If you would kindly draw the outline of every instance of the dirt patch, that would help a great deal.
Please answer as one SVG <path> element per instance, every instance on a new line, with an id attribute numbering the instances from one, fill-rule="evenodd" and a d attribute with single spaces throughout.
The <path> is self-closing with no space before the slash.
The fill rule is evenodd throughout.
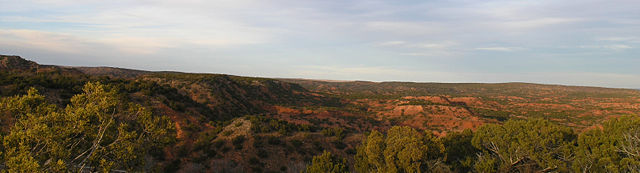
<path id="1" fill-rule="evenodd" d="M 301 112 L 301 111 L 296 109 L 280 106 L 274 106 L 275 109 L 278 114 L 300 114 Z"/>
<path id="2" fill-rule="evenodd" d="M 235 120 L 230 124 L 224 127 L 221 133 L 231 133 L 231 134 L 227 136 L 222 135 L 221 137 L 220 135 L 220 139 L 226 139 L 230 140 L 238 136 L 242 136 L 249 137 L 251 136 L 251 123 L 250 121 L 243 118 L 239 118 Z"/>
<path id="3" fill-rule="evenodd" d="M 399 106 L 395 107 L 392 111 L 392 115 L 396 116 L 407 115 L 415 115 L 420 113 L 423 112 L 423 107 L 419 105 L 402 105 L 404 106 Z"/>
<path id="4" fill-rule="evenodd" d="M 403 97 L 403 99 L 411 100 L 412 99 L 423 100 L 428 101 L 433 103 L 444 104 L 450 104 L 450 103 L 446 97 L 442 96 L 405 96 L 407 97 Z"/>
<path id="5" fill-rule="evenodd" d="M 453 102 L 460 102 L 464 103 L 468 106 L 480 106 L 484 105 L 482 101 L 480 99 L 473 97 L 458 97 L 454 98 L 451 98 L 450 101 Z"/>

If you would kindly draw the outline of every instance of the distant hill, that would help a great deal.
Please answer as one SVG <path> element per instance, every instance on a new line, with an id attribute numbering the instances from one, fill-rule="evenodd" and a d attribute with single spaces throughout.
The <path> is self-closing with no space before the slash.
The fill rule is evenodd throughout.
<path id="1" fill-rule="evenodd" d="M 127 78 L 134 78 L 142 75 L 152 73 L 148 71 L 136 70 L 127 69 L 114 67 L 72 67 L 76 69 L 77 69 L 86 74 L 93 75 L 97 75 L 108 76 L 118 78 L 118 77 Z"/>
<path id="2" fill-rule="evenodd" d="M 38 64 L 32 61 L 29 61 L 17 56 L 0 55 L 0 70 L 27 70 L 37 68 Z"/>

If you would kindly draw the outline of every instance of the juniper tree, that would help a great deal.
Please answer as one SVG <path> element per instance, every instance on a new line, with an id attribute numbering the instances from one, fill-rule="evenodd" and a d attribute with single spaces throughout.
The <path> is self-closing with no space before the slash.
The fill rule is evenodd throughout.
<path id="1" fill-rule="evenodd" d="M 85 84 L 82 93 L 72 97 L 69 104 L 63 110 L 44 101 L 44 97 L 38 94 L 35 89 L 29 90 L 28 95 L 3 99 L 0 110 L 14 114 L 16 121 L 2 141 L 4 151 L 2 160 L 10 172 L 15 171 L 38 172 L 63 172 L 83 170 L 108 171 L 113 169 L 134 170 L 142 170 L 145 163 L 145 157 L 149 156 L 149 152 L 160 148 L 175 140 L 173 125 L 166 116 L 153 116 L 151 111 L 139 105 L 125 101 L 116 91 L 100 83 L 90 83 Z"/>

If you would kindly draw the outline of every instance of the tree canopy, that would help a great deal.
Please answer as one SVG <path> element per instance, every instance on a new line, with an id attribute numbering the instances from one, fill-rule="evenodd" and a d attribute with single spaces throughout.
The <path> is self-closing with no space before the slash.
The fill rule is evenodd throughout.
<path id="1" fill-rule="evenodd" d="M 537 119 L 531 120 L 511 120 L 502 125 L 492 124 L 482 126 L 477 131 L 472 140 L 472 145 L 477 148 L 482 150 L 476 165 L 476 170 L 480 172 L 511 172 L 515 171 L 522 172 L 526 170 L 536 170 L 544 172 L 553 170 L 566 171 L 567 167 L 571 160 L 572 148 L 574 140 L 576 136 L 570 128 L 554 124 L 546 120 Z"/>
<path id="2" fill-rule="evenodd" d="M 331 154 L 331 152 L 324 151 L 322 155 L 314 156 L 312 160 L 312 164 L 310 165 L 306 168 L 306 172 L 311 173 L 344 173 L 348 172 L 347 162 L 346 159 L 342 159 L 337 157 L 337 156 Z"/>
<path id="3" fill-rule="evenodd" d="M 444 147 L 429 133 L 423 134 L 410 127 L 404 126 L 395 126 L 388 130 L 387 136 L 377 131 L 372 131 L 357 150 L 355 157 L 355 168 L 357 172 L 424 172 L 437 167 L 434 163 L 434 158 L 439 158 L 436 156 L 443 152 Z"/>
<path id="4" fill-rule="evenodd" d="M 69 104 L 63 109 L 49 103 L 34 89 L 30 89 L 26 95 L 6 98 L 1 100 L 0 111 L 5 118 L 8 114 L 15 122 L 2 139 L 2 161 L 10 172 L 64 172 L 84 170 L 103 171 L 116 170 L 144 170 L 149 168 L 144 166 L 151 150 L 162 148 L 175 140 L 174 126 L 166 116 L 155 116 L 147 109 L 140 105 L 125 101 L 116 90 L 102 84 L 89 82 L 83 88 L 83 92 L 72 97 Z"/>
<path id="5" fill-rule="evenodd" d="M 357 172 L 640 172 L 640 118 L 635 116 L 624 116 L 603 122 L 601 128 L 596 128 L 580 133 L 575 132 L 571 128 L 553 123 L 544 119 L 510 120 L 502 124 L 491 124 L 483 125 L 474 132 L 467 130 L 451 133 L 439 138 L 434 136 L 429 132 L 421 133 L 412 128 L 403 126 L 395 126 L 389 129 L 385 134 L 374 130 L 365 136 L 354 157 L 353 169 Z"/>

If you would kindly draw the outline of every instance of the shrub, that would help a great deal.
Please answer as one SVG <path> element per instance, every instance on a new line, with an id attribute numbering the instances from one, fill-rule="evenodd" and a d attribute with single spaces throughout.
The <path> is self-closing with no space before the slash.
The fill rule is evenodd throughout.
<path id="1" fill-rule="evenodd" d="M 267 151 L 263 149 L 258 149 L 257 153 L 258 157 L 263 158 L 268 158 L 268 156 L 269 156 Z"/>
<path id="2" fill-rule="evenodd" d="M 326 136 L 330 137 L 331 136 L 338 137 L 336 138 L 343 139 L 346 135 L 344 129 L 335 127 L 336 128 L 326 128 L 322 130 L 322 133 Z"/>
<path id="3" fill-rule="evenodd" d="M 313 144 L 313 148 L 317 151 L 322 151 L 325 149 L 321 146 L 323 145 L 318 141 L 314 141 Z"/>
<path id="4" fill-rule="evenodd" d="M 299 140 L 292 140 L 290 141 L 293 146 L 297 148 L 299 148 L 303 143 Z"/>
<path id="5" fill-rule="evenodd" d="M 243 146 L 245 139 L 246 141 L 245 136 L 241 135 L 239 136 L 238 136 L 232 139 L 232 144 L 234 145 L 235 149 L 242 149 L 243 147 Z"/>
<path id="6" fill-rule="evenodd" d="M 268 143 L 271 145 L 280 145 L 282 143 L 280 139 L 277 138 L 279 137 L 273 136 L 269 136 L 268 139 Z"/>
<path id="7" fill-rule="evenodd" d="M 249 164 L 254 165 L 256 165 L 260 163 L 259 159 L 255 157 L 251 157 L 249 160 Z"/>
<path id="8" fill-rule="evenodd" d="M 225 141 L 221 140 L 217 140 L 213 142 L 213 146 L 216 148 L 221 148 L 225 143 Z"/>
<path id="9" fill-rule="evenodd" d="M 342 149 L 341 150 L 345 148 L 346 148 L 346 144 L 342 143 L 344 142 L 339 141 L 336 141 L 332 142 L 334 146 L 338 149 Z"/>
<path id="10" fill-rule="evenodd" d="M 316 156 L 313 157 L 311 165 L 307 167 L 306 172 L 311 173 L 337 173 L 348 172 L 348 169 L 346 159 L 342 159 L 338 158 L 330 153 L 331 152 L 324 151 L 323 154 Z"/>
<path id="11" fill-rule="evenodd" d="M 223 136 L 229 136 L 234 132 L 230 130 L 229 131 L 225 131 L 223 132 Z"/>

